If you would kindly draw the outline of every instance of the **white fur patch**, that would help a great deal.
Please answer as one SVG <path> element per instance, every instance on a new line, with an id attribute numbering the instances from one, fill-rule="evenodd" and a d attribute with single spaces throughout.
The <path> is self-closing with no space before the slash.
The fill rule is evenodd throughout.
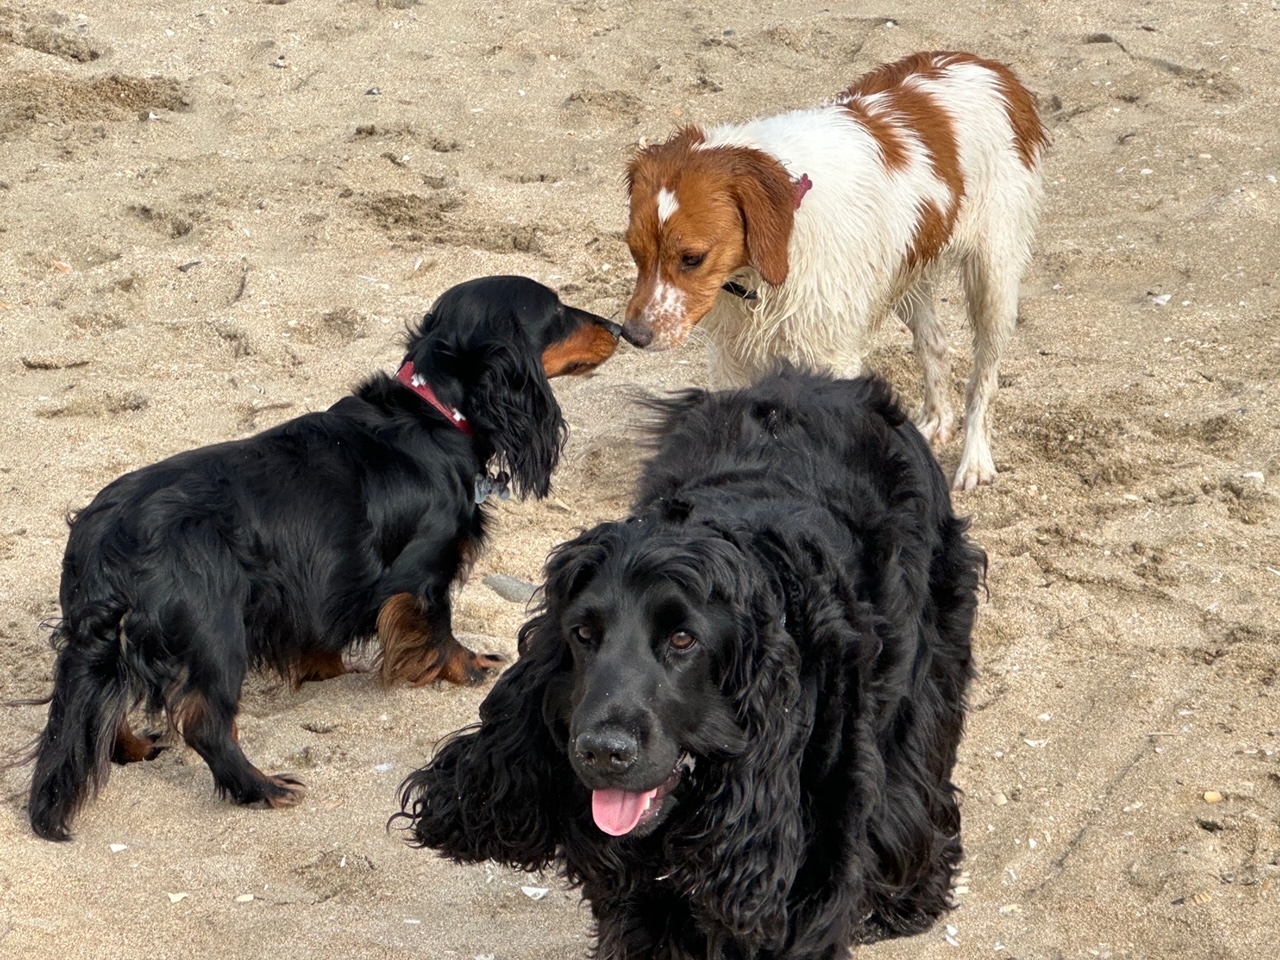
<path id="1" fill-rule="evenodd" d="M 679 203 L 674 193 L 663 186 L 660 190 L 657 196 L 657 210 L 660 223 L 665 223 L 679 210 Z"/>
<path id="2" fill-rule="evenodd" d="M 669 349 L 681 345 L 687 337 L 688 331 L 686 324 L 687 313 L 685 292 L 673 285 L 660 280 L 655 287 L 653 295 L 641 314 L 642 320 L 652 327 L 653 333 L 652 347 L 660 350 Z"/>

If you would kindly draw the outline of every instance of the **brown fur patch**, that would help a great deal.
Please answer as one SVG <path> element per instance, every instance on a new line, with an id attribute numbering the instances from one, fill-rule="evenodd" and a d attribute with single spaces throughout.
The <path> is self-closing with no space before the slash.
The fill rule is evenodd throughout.
<path id="1" fill-rule="evenodd" d="M 112 762 L 119 764 L 126 764 L 154 759 L 163 748 L 156 745 L 159 734 L 148 734 L 141 737 L 134 733 L 127 719 L 121 721 L 117 729 L 111 755 Z"/>
<path id="2" fill-rule="evenodd" d="M 203 694 L 198 691 L 190 691 L 175 702 L 171 702 L 168 712 L 170 722 L 174 729 L 189 742 L 193 734 L 207 721 L 208 706 Z M 240 733 L 237 719 L 232 718 L 229 735 L 232 741 L 239 745 Z"/>
<path id="3" fill-rule="evenodd" d="M 542 355 L 544 370 L 548 378 L 589 372 L 611 357 L 617 348 L 617 341 L 607 329 L 593 324 L 588 324 L 578 329 L 568 338 L 547 348 Z"/>
<path id="4" fill-rule="evenodd" d="M 848 96 L 879 94 L 897 90 L 908 77 L 915 75 L 936 80 L 942 72 L 935 64 L 935 59 L 940 57 L 953 58 L 952 62 L 978 62 L 978 58 L 968 54 L 942 51 L 923 51 L 907 55 L 895 61 L 877 66 L 860 77 L 848 90 Z"/>
<path id="5" fill-rule="evenodd" d="M 1031 171 L 1038 166 L 1041 154 L 1048 145 L 1048 134 L 1040 116 L 1034 94 L 1021 82 L 1007 65 L 994 61 L 980 61 L 998 76 L 1001 90 L 1007 102 L 1007 111 L 1014 133 L 1014 144 L 1024 165 Z"/>
<path id="6" fill-rule="evenodd" d="M 907 265 L 911 269 L 916 269 L 938 258 L 950 240 L 955 220 L 955 206 L 946 214 L 934 202 L 925 202 L 920 205 L 915 235 L 906 256 Z"/>
<path id="7" fill-rule="evenodd" d="M 958 141 L 953 116 L 931 95 L 906 83 L 912 78 L 939 79 L 947 64 L 959 62 L 983 62 L 967 54 L 922 52 L 914 54 L 872 70 L 849 87 L 847 109 L 879 143 L 886 168 L 892 171 L 903 169 L 910 159 L 903 130 L 913 132 L 928 152 L 933 173 L 949 190 L 952 200 L 944 210 L 931 203 L 921 206 L 913 240 L 906 257 L 908 267 L 917 268 L 937 258 L 950 239 L 965 191 L 964 179 L 959 160 Z M 864 98 L 877 95 L 877 108 L 870 109 Z"/>
<path id="8" fill-rule="evenodd" d="M 205 723 L 208 711 L 208 705 L 203 695 L 197 691 L 190 691 L 182 696 L 178 701 L 170 703 L 169 712 L 170 720 L 173 726 L 188 742 L 192 733 Z"/>
<path id="9" fill-rule="evenodd" d="M 1048 135 L 1039 114 L 1034 95 L 1017 77 L 1009 66 L 1001 62 L 955 51 L 934 51 L 911 54 L 897 61 L 877 67 L 860 78 L 848 89 L 847 96 L 854 97 L 896 91 L 908 77 L 916 76 L 932 79 L 940 77 L 946 66 L 961 63 L 973 64 L 990 71 L 996 75 L 999 88 L 1006 101 L 1006 107 L 1014 135 L 1014 145 L 1027 168 L 1032 169 L 1038 164 L 1041 151 L 1048 145 Z M 939 60 L 944 64 L 941 68 L 934 64 Z"/>
<path id="10" fill-rule="evenodd" d="M 340 651 L 310 651 L 300 655 L 290 672 L 290 676 L 294 687 L 300 687 L 303 682 L 329 680 L 351 671 L 345 663 Z"/>
<path id="11" fill-rule="evenodd" d="M 420 600 L 412 593 L 400 593 L 387 600 L 380 611 L 377 622 L 377 631 L 382 644 L 380 675 L 382 683 L 388 687 L 400 681 L 417 687 L 440 679 L 460 685 L 481 683 L 504 661 L 500 656 L 475 654 L 451 636 L 441 638 L 433 637 L 426 621 Z"/>
<path id="12" fill-rule="evenodd" d="M 909 162 L 905 141 L 899 128 L 892 121 L 892 114 L 888 111 L 870 111 L 860 100 L 853 100 L 845 105 L 845 109 L 860 123 L 865 127 L 880 148 L 883 162 L 886 169 L 893 171 L 903 169 Z"/>

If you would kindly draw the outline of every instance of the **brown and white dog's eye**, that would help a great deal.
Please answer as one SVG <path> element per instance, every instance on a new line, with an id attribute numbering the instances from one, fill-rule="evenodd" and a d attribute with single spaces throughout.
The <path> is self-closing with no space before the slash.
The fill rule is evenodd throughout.
<path id="1" fill-rule="evenodd" d="M 684 270 L 693 270 L 702 265 L 706 257 L 706 253 L 685 253 L 681 259 L 681 265 Z"/>
<path id="2" fill-rule="evenodd" d="M 590 627 L 583 625 L 576 625 L 571 631 L 574 637 L 581 642 L 588 643 L 594 639 L 594 634 Z"/>
<path id="3" fill-rule="evenodd" d="M 698 639 L 692 634 L 686 631 L 680 630 L 673 633 L 668 640 L 669 645 L 673 648 L 680 651 L 687 650 L 694 646 Z"/>

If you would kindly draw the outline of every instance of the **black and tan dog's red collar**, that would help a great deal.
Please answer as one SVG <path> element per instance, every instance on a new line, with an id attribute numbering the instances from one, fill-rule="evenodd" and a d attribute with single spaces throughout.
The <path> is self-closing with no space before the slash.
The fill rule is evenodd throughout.
<path id="1" fill-rule="evenodd" d="M 465 435 L 472 436 L 474 432 L 470 423 L 463 413 L 456 408 L 446 405 L 439 399 L 430 385 L 419 375 L 415 373 L 415 365 L 410 361 L 406 361 L 397 373 L 397 379 L 411 389 L 441 413 L 458 429 Z"/>
<path id="2" fill-rule="evenodd" d="M 397 373 L 397 379 L 411 389 L 440 412 L 460 431 L 467 436 L 473 436 L 474 430 L 468 419 L 456 408 L 445 405 L 426 381 L 415 373 L 414 363 L 406 361 Z M 477 474 L 474 483 L 474 500 L 478 505 L 493 495 L 503 500 L 510 498 L 509 477 L 507 473 L 501 472 L 495 475 Z"/>

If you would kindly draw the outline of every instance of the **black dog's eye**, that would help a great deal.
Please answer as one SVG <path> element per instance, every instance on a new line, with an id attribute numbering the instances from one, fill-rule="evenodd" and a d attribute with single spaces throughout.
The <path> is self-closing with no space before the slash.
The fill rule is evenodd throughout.
<path id="1" fill-rule="evenodd" d="M 678 630 L 671 635 L 668 641 L 669 645 L 673 648 L 680 651 L 688 650 L 696 644 L 697 638 L 692 634 L 683 630 Z"/>
<path id="2" fill-rule="evenodd" d="M 686 270 L 692 270 L 697 268 L 705 261 L 706 253 L 687 253 L 682 256 L 681 260 L 682 268 Z"/>
<path id="3" fill-rule="evenodd" d="M 583 625 L 576 625 L 571 631 L 574 637 L 580 641 L 586 643 L 590 643 L 594 638 L 594 634 L 590 627 Z"/>

